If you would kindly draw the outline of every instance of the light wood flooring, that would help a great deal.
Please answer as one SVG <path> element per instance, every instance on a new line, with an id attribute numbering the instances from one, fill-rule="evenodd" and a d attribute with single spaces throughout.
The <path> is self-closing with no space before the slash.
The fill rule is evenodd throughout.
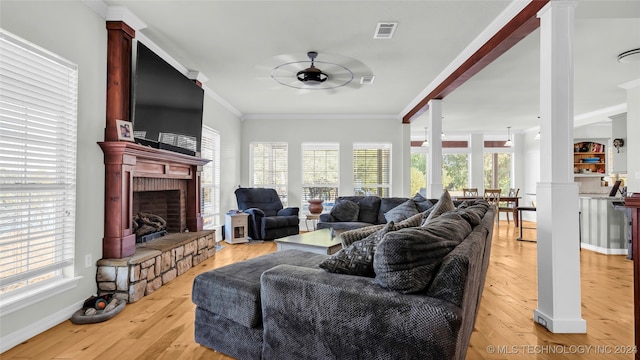
<path id="1" fill-rule="evenodd" d="M 490 263 L 480 308 L 467 356 L 468 359 L 633 359 L 631 354 L 616 354 L 616 350 L 625 352 L 633 342 L 632 263 L 623 256 L 608 256 L 585 250 L 581 250 L 582 316 L 587 322 L 588 334 L 552 334 L 532 321 L 533 312 L 537 305 L 536 260 L 536 244 L 515 241 L 519 230 L 512 225 L 502 221 L 495 227 Z M 194 305 L 191 301 L 191 288 L 194 277 L 201 272 L 274 251 L 276 245 L 272 242 L 246 244 L 228 245 L 213 257 L 200 264 L 150 295 L 135 303 L 127 305 L 123 312 L 107 322 L 88 325 L 75 325 L 67 321 L 1 354 L 1 359 L 210 359 L 214 360 L 231 358 L 194 343 Z M 524 234 L 535 238 L 535 232 Z"/>

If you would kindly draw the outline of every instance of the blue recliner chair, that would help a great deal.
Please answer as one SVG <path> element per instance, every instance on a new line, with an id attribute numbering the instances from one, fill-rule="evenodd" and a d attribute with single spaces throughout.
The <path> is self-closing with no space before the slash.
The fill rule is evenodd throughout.
<path id="1" fill-rule="evenodd" d="M 272 240 L 278 238 L 294 235 L 299 233 L 299 207 L 293 207 L 284 208 L 280 199 L 276 191 L 270 188 L 237 188 L 235 193 L 239 209 L 248 214 L 249 230 L 248 228 L 250 238 L 256 240 Z"/>

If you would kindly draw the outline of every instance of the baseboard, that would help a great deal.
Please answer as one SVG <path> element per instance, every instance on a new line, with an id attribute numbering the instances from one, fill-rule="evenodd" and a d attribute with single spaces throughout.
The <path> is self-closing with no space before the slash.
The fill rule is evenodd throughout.
<path id="1" fill-rule="evenodd" d="M 534 309 L 534 321 L 544 327 L 548 330 L 553 333 L 567 333 L 586 334 L 587 330 L 586 321 L 583 319 L 555 319 L 551 317 L 537 309 Z"/>
<path id="2" fill-rule="evenodd" d="M 82 308 L 84 301 L 80 301 L 42 319 L 23 328 L 9 334 L 0 339 L 0 354 L 27 340 L 61 323 L 71 318 L 71 317 L 78 309 Z"/>
<path id="3" fill-rule="evenodd" d="M 629 250 L 625 249 L 614 249 L 606 248 L 594 245 L 583 243 L 581 243 L 581 248 L 599 253 L 609 255 L 627 255 Z"/>

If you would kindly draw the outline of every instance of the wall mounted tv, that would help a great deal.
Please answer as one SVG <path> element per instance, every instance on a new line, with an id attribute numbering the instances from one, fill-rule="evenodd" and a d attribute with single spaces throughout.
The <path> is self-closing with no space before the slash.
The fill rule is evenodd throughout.
<path id="1" fill-rule="evenodd" d="M 136 41 L 133 53 L 132 70 L 132 107 L 131 112 L 135 140 L 139 143 L 192 155 L 201 151 L 202 121 L 204 90 L 189 79 L 140 42 Z"/>

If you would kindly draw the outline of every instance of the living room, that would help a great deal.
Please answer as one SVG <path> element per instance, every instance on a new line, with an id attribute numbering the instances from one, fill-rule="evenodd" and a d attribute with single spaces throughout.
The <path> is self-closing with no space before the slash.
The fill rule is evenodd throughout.
<path id="1" fill-rule="evenodd" d="M 1 337 L 15 339 L 27 335 L 32 336 L 66 319 L 89 296 L 95 292 L 95 261 L 102 257 L 104 201 L 104 175 L 103 154 L 97 143 L 104 140 L 105 117 L 107 42 L 105 19 L 84 2 L 35 2 L 1 1 L 0 21 L 3 28 L 78 64 L 79 76 L 77 183 L 77 206 L 75 256 L 71 269 L 73 285 L 50 292 L 43 307 L 42 301 L 25 302 L 18 311 L 6 312 L 3 307 Z M 424 133 L 423 126 L 418 125 L 416 130 L 402 124 L 397 113 L 379 113 L 367 117 L 342 115 L 321 115 L 312 117 L 292 116 L 273 119 L 245 116 L 232 110 L 224 100 L 213 96 L 205 96 L 203 123 L 221 133 L 220 171 L 221 213 L 237 207 L 232 191 L 239 185 L 248 186 L 250 177 L 248 148 L 251 142 L 287 142 L 289 147 L 289 204 L 302 204 L 302 182 L 298 150 L 303 142 L 331 142 L 340 144 L 342 169 L 340 185 L 342 194 L 353 193 L 352 154 L 353 143 L 390 143 L 392 147 L 392 175 L 390 193 L 405 196 L 409 181 L 407 174 L 411 149 L 407 144 Z M 536 153 L 536 142 L 531 140 L 538 129 L 530 128 L 514 134 L 517 145 L 515 151 L 516 170 L 514 187 L 525 189 L 529 178 L 539 178 L 538 170 L 520 164 Z M 507 131 L 504 125 L 494 135 Z M 170 54 L 177 57 L 189 55 Z M 445 124 L 448 116 L 445 110 Z"/>

